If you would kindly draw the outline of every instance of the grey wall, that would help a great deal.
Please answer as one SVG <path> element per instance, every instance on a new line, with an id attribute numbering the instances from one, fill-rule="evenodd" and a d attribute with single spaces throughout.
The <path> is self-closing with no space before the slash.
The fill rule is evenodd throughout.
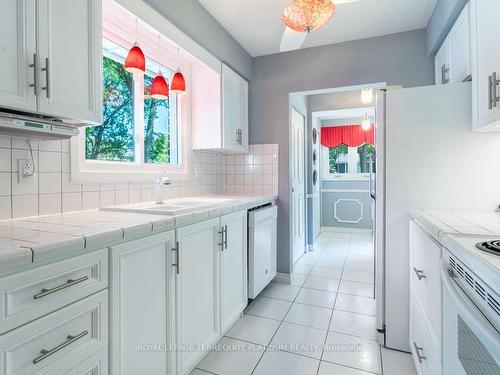
<path id="1" fill-rule="evenodd" d="M 386 81 L 390 85 L 401 85 L 408 87 L 434 84 L 434 60 L 427 55 L 425 29 L 408 32 L 300 50 L 279 54 L 259 57 L 254 59 L 254 79 L 250 83 L 250 143 L 278 143 L 280 155 L 279 197 L 278 201 L 280 212 L 278 222 L 279 232 L 278 255 L 278 271 L 286 273 L 290 271 L 289 212 L 289 93 L 309 90 L 338 87 Z"/>
<path id="2" fill-rule="evenodd" d="M 372 210 L 373 201 L 369 194 L 369 180 L 324 180 L 322 183 L 321 204 L 321 221 L 322 227 L 352 228 L 361 229 L 373 229 Z M 357 223 L 349 223 L 345 221 L 356 221 L 361 220 Z"/>
<path id="3" fill-rule="evenodd" d="M 363 119 L 364 118 L 360 117 L 358 118 L 334 119 L 331 119 L 321 120 L 321 126 L 324 127 L 339 125 L 350 125 L 361 124 Z M 375 120 L 374 116 L 368 116 L 371 122 L 375 121 Z"/>
<path id="4" fill-rule="evenodd" d="M 435 55 L 437 51 L 446 37 L 468 0 L 438 0 L 438 1 L 431 17 L 428 23 L 427 30 L 427 36 L 428 50 L 429 54 Z"/>
<path id="5" fill-rule="evenodd" d="M 216 57 L 230 66 L 240 74 L 249 80 L 253 77 L 253 64 L 252 57 L 241 46 L 210 14 L 197 0 L 143 0 L 149 5 L 175 25 L 182 31 Z"/>

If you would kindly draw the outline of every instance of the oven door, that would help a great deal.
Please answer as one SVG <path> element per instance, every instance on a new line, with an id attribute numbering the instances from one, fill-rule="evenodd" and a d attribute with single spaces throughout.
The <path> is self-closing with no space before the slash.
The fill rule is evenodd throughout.
<path id="1" fill-rule="evenodd" d="M 453 275 L 443 262 L 442 272 L 443 298 L 443 375 L 500 375 L 500 335 L 453 279 Z"/>

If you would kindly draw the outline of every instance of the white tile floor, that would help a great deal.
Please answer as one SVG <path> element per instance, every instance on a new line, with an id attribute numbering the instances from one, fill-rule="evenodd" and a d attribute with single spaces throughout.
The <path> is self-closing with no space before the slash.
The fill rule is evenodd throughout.
<path id="1" fill-rule="evenodd" d="M 375 374 L 394 375 L 416 375 L 410 355 L 381 347 L 376 340 L 376 322 L 375 313 L 372 240 L 370 235 L 351 233 L 324 233 L 318 239 L 318 245 L 314 252 L 305 254 L 297 263 L 291 276 L 291 285 L 272 283 L 248 306 L 243 317 L 227 332 L 220 342 L 230 348 L 235 347 L 239 349 L 209 353 L 190 375 L 365 375 Z"/>

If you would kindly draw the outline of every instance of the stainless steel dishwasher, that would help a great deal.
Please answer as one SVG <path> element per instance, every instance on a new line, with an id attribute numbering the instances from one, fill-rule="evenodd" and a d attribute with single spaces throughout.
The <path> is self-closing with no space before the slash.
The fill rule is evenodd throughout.
<path id="1" fill-rule="evenodd" d="M 268 205 L 254 209 L 249 211 L 248 222 L 248 298 L 253 299 L 273 280 L 277 273 L 277 206 Z"/>

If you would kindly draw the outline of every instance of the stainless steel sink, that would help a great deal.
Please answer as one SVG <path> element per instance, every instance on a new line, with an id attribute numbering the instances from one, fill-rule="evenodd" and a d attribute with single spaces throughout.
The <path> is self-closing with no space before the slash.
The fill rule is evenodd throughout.
<path id="1" fill-rule="evenodd" d="M 150 202 L 131 204 L 116 206 L 102 208 L 101 210 L 107 211 L 124 212 L 129 212 L 166 215 L 175 215 L 187 213 L 198 210 L 208 209 L 213 207 L 226 205 L 236 203 L 238 200 L 223 198 L 187 198 L 183 199 L 166 201 L 162 204 L 158 204 Z"/>

